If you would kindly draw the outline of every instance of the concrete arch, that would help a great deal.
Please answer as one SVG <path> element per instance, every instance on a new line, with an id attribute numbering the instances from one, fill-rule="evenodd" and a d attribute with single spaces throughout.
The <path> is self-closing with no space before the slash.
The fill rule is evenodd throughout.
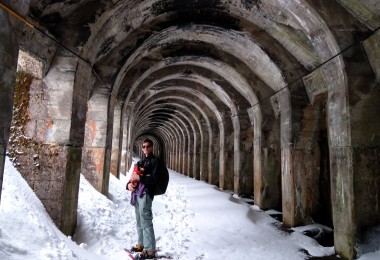
<path id="1" fill-rule="evenodd" d="M 199 120 L 196 120 L 199 128 L 204 131 L 200 131 L 200 146 L 199 150 L 195 151 L 194 155 L 193 178 L 200 179 L 199 175 L 200 171 L 200 167 L 203 167 L 202 159 L 201 155 L 205 153 L 205 146 L 210 142 L 207 140 L 212 140 L 212 126 L 208 117 L 205 113 L 200 106 L 193 101 L 183 97 L 175 96 L 171 95 L 167 95 L 164 97 L 155 97 L 155 99 L 147 103 L 147 105 L 156 101 L 165 100 L 169 100 L 171 99 L 180 101 L 183 103 L 188 104 L 192 107 L 194 107 L 196 111 L 198 111 L 203 118 L 206 125 L 207 126 L 203 128 Z M 223 164 L 219 171 L 223 170 Z"/>
<path id="2" fill-rule="evenodd" d="M 174 31 L 169 33 L 166 32 L 166 35 L 163 36 L 163 35 L 160 35 L 160 39 L 162 39 L 161 36 L 165 39 L 170 39 L 170 35 L 174 35 L 173 34 L 179 37 L 180 36 L 181 36 L 181 40 L 184 41 L 187 39 L 189 39 L 188 33 L 190 33 L 190 30 L 185 32 L 180 30 L 179 31 L 179 32 L 174 33 Z M 208 37 L 204 36 L 203 38 L 199 36 L 196 36 L 206 42 L 208 41 L 211 44 L 214 39 L 215 41 L 215 38 L 214 38 L 209 35 L 206 36 Z M 150 53 L 152 51 L 154 51 L 152 46 L 148 46 L 145 48 L 149 49 Z M 247 54 L 243 54 L 243 56 L 248 57 L 253 56 L 249 54 L 251 53 L 245 53 Z M 254 44 L 251 42 L 249 42 L 248 38 L 246 44 L 247 45 Z M 271 75 L 270 79 L 267 76 L 267 80 L 274 80 L 272 79 L 276 77 L 273 77 Z M 250 62 L 252 63 L 252 59 L 251 61 L 246 59 L 245 64 L 246 62 L 246 64 Z M 222 46 L 219 47 L 224 49 L 225 52 L 226 47 Z M 285 86 L 285 83 L 283 83 L 279 85 L 283 86 L 281 87 Z M 245 45 L 243 49 L 247 50 L 248 49 Z M 219 37 L 227 37 L 225 34 L 221 36 Z M 164 39 L 164 42 L 160 42 L 160 44 L 165 44 L 165 41 Z M 256 66 L 257 68 L 257 62 L 253 67 Z M 144 53 L 140 55 L 140 56 L 144 56 Z M 234 43 L 236 47 L 235 40 L 234 42 Z M 153 44 L 157 44 L 159 43 L 155 43 Z M 267 67 L 268 71 L 271 71 L 268 69 Z M 271 85 L 275 85 L 277 84 L 273 84 Z M 284 105 L 281 107 L 285 107 Z M 139 48 L 142 49 L 142 48 L 143 47 Z M 133 63 L 136 64 L 136 62 Z M 231 45 L 232 47 L 232 42 Z M 269 63 L 269 58 L 268 61 Z M 280 78 L 282 77 L 281 75 Z M 289 142 L 290 144 L 290 139 Z"/>
<path id="3" fill-rule="evenodd" d="M 135 130 L 133 131 L 136 136 L 140 135 L 141 133 L 146 132 L 146 128 L 150 128 L 155 127 L 153 126 L 158 126 L 164 123 L 168 124 L 170 127 L 167 128 L 166 132 L 160 133 L 166 137 L 168 133 L 172 138 L 167 138 L 167 140 L 170 140 L 169 143 L 169 149 L 166 150 L 172 151 L 173 149 L 175 154 L 177 152 L 181 142 L 181 136 L 182 136 L 179 130 L 172 124 L 175 122 L 166 122 L 165 118 L 162 118 L 158 117 L 160 118 L 155 118 L 153 125 L 151 121 L 149 118 L 141 119 L 137 119 L 141 122 L 137 122 L 134 127 Z M 171 168 L 175 169 L 176 157 L 175 155 L 170 157 L 168 161 Z M 146 125 L 150 126 L 146 127 Z M 171 146 L 172 148 L 171 150 L 170 148 Z M 173 162 L 174 164 L 171 163 Z"/>
<path id="4" fill-rule="evenodd" d="M 169 147 L 169 149 L 166 149 L 166 153 L 168 157 L 168 163 L 171 168 L 173 168 L 173 163 L 175 163 L 175 159 L 173 155 L 173 151 L 174 151 L 174 155 L 177 148 L 179 140 L 179 135 L 178 131 L 173 130 L 173 127 L 169 128 L 170 127 L 166 127 L 166 131 L 162 132 L 158 132 L 158 135 L 163 136 L 165 136 L 168 141 Z M 140 134 L 147 132 L 145 131 L 141 131 Z M 156 122 L 156 126 L 158 125 Z M 159 122 L 159 120 L 156 121 Z M 169 155 L 168 153 L 169 150 Z"/>
<path id="5" fill-rule="evenodd" d="M 192 128 L 193 138 L 193 149 L 191 152 L 189 149 L 189 156 L 192 157 L 192 162 L 194 163 L 191 163 L 189 158 L 188 167 L 188 176 L 191 177 L 195 176 L 194 170 L 196 169 L 196 160 L 195 155 L 197 154 L 197 150 L 198 146 L 197 147 L 198 140 L 198 138 L 202 144 L 203 140 L 203 133 L 201 123 L 192 111 L 193 110 L 190 110 L 185 106 L 178 103 L 171 103 L 171 105 L 182 110 L 177 110 L 176 112 L 182 115 L 184 119 L 186 119 L 191 127 Z M 211 180 L 210 175 L 211 175 L 213 171 L 209 171 L 209 181 Z M 163 100 L 171 102 L 166 98 L 162 98 Z M 185 113 L 189 113 L 189 117 L 185 115 Z M 194 120 L 195 124 L 192 124 Z M 196 124 L 197 128 L 195 126 Z M 195 130 L 197 129 L 198 131 Z"/>
<path id="6" fill-rule="evenodd" d="M 208 97 L 203 94 L 203 93 L 185 88 L 179 90 L 176 88 L 168 87 L 164 89 L 156 91 L 155 93 L 149 93 L 149 98 L 143 97 L 148 99 L 155 95 L 156 95 L 164 91 L 179 91 L 188 94 L 192 96 L 196 99 L 202 100 L 203 103 L 208 107 L 210 111 L 213 111 L 219 128 L 221 149 L 223 150 L 224 144 L 224 128 L 223 119 L 217 108 Z M 202 180 L 205 178 L 204 173 L 206 173 L 209 171 L 203 165 L 205 161 L 210 161 L 210 154 L 203 150 L 201 146 L 201 151 L 203 151 L 201 158 L 201 172 L 200 179 Z M 210 151 L 211 149 L 212 132 L 209 132 L 209 135 L 207 151 Z M 144 104 L 144 101 L 135 106 L 136 111 Z"/>
<path id="7" fill-rule="evenodd" d="M 214 82 L 203 77 L 195 75 L 190 76 L 181 74 L 174 74 L 163 77 L 159 79 L 161 80 L 156 80 L 149 83 L 142 92 L 138 91 L 138 86 L 137 86 L 129 92 L 130 99 L 127 98 L 128 102 L 133 102 L 139 103 L 137 101 L 133 101 L 132 96 L 134 92 L 138 93 L 137 100 L 145 94 L 149 90 L 155 86 L 162 84 L 166 84 L 171 80 L 179 79 L 180 78 L 186 81 L 190 80 L 200 84 L 211 90 L 226 106 L 230 108 L 231 112 L 231 117 L 233 128 L 233 157 L 232 155 L 233 163 L 233 168 L 229 170 L 233 171 L 235 177 L 234 184 L 234 191 L 237 193 L 242 193 L 239 187 L 241 178 L 240 179 L 241 169 L 240 127 L 238 112 L 234 103 L 225 91 L 218 85 Z M 253 189 L 248 186 L 248 190 Z M 243 193 L 247 193 L 250 191 L 245 191 Z M 181 90 L 183 87 L 177 89 Z M 245 183 L 246 181 L 241 182 Z"/>
<path id="8" fill-rule="evenodd" d="M 171 116 L 182 124 L 181 125 L 177 124 L 177 127 L 181 128 L 179 129 L 183 129 L 186 131 L 182 131 L 183 136 L 183 140 L 182 142 L 183 144 L 182 149 L 183 149 L 182 153 L 179 154 L 177 171 L 186 174 L 186 172 L 187 172 L 185 168 L 186 162 L 186 157 L 185 159 L 186 154 L 189 154 L 190 148 L 190 140 L 191 138 L 187 128 L 186 129 L 186 124 L 178 117 L 175 115 Z M 169 113 L 162 113 L 164 114 L 169 115 Z M 160 125 L 159 129 L 161 127 Z"/>
<path id="9" fill-rule="evenodd" d="M 197 154 L 201 154 L 203 150 L 202 151 L 203 144 L 206 140 L 208 140 L 203 137 L 208 135 L 203 132 L 207 129 L 211 129 L 211 125 L 209 120 L 205 113 L 202 110 L 197 104 L 191 101 L 189 101 L 183 98 L 178 98 L 174 96 L 166 96 L 168 97 L 157 98 L 153 100 L 150 100 L 146 105 L 146 106 L 150 106 L 152 104 L 157 101 L 160 102 L 161 100 L 166 101 L 171 98 L 175 100 L 179 100 L 183 102 L 187 103 L 195 108 L 204 118 L 206 124 L 206 128 L 202 128 L 202 126 L 200 122 L 192 111 L 192 109 L 189 110 L 186 106 L 175 103 L 174 104 L 178 107 L 182 108 L 183 109 L 193 117 L 195 122 L 196 122 L 199 129 L 200 137 L 200 152 L 197 152 L 197 145 L 194 146 L 193 159 L 192 169 L 189 176 L 192 177 L 197 178 L 197 172 L 199 172 L 200 163 L 199 160 L 200 160 L 198 155 L 197 157 Z M 131 154 L 127 152 L 128 156 L 126 157 L 130 158 Z M 130 123 L 128 129 L 132 126 Z"/>
<path id="10" fill-rule="evenodd" d="M 190 80 L 198 83 L 214 92 L 217 97 L 231 109 L 231 117 L 233 129 L 233 149 L 231 157 L 233 158 L 233 164 L 228 171 L 232 171 L 235 177 L 234 184 L 234 190 L 236 193 L 240 193 L 239 188 L 239 177 L 241 172 L 240 149 L 240 127 L 238 113 L 236 107 L 232 101 L 226 93 L 215 83 L 210 81 L 205 78 L 194 76 L 190 79 L 185 76 L 178 74 L 177 74 L 164 77 L 158 81 L 154 81 L 145 87 L 144 91 L 139 92 L 138 96 L 141 97 L 150 89 L 155 86 L 159 84 L 165 84 L 169 81 L 174 79 L 181 78 L 186 81 Z M 207 97 L 204 94 L 200 95 L 199 93 L 196 95 L 202 99 Z M 227 121 L 224 118 L 220 117 L 218 122 L 219 124 L 223 121 Z M 170 88 L 176 90 L 184 90 L 184 86 L 179 88 Z M 206 161 L 211 162 L 210 157 Z M 209 145 L 209 151 L 212 149 Z M 209 170 L 211 166 L 209 164 L 208 168 Z M 190 92 L 193 90 L 189 90 Z"/>
<path id="11" fill-rule="evenodd" d="M 252 71 L 262 79 L 267 85 L 275 91 L 277 91 L 287 86 L 281 72 L 274 63 L 263 50 L 246 36 L 234 31 L 225 32 L 222 28 L 202 25 L 194 25 L 187 28 L 173 27 L 163 30 L 158 34 L 150 38 L 139 47 L 134 54 L 130 56 L 121 69 L 115 81 L 113 91 L 114 95 L 118 97 L 119 89 L 128 70 L 131 66 L 137 64 L 141 59 L 157 49 L 175 42 L 190 43 L 196 41 L 211 45 L 218 49 L 225 51 L 238 58 L 250 67 Z M 217 39 L 224 39 L 223 44 Z M 197 32 L 195 36 L 193 30 Z"/>
<path id="12" fill-rule="evenodd" d="M 291 143 L 291 139 L 288 138 L 286 142 L 284 142 L 282 143 L 287 145 L 285 146 L 289 146 Z M 282 121 L 285 123 L 286 123 L 292 120 L 288 118 L 286 118 Z M 282 104 L 281 107 L 290 107 L 289 104 L 285 103 L 286 104 Z M 294 221 L 290 219 L 285 221 L 289 223 L 295 223 L 294 222 Z M 284 135 L 286 136 L 282 138 L 282 140 L 286 140 L 284 139 L 291 136 L 289 135 Z M 284 153 L 283 156 L 290 156 L 290 153 Z M 284 118 L 284 116 L 289 116 L 289 113 L 288 115 L 284 114 L 283 113 L 281 118 Z M 288 158 L 284 160 L 289 162 L 293 161 L 288 159 L 290 158 Z M 286 180 L 290 178 L 283 178 Z M 288 95 L 284 95 L 288 97 L 290 96 Z M 287 169 L 289 168 L 285 168 L 283 169 Z M 281 99 L 278 100 L 282 100 L 282 97 Z M 285 175 L 287 175 L 286 172 Z M 289 148 L 284 148 L 287 149 Z M 289 224 L 291 225 L 293 224 Z M 330 38 L 331 40 L 331 37 Z"/>
<path id="13" fill-rule="evenodd" d="M 182 157 L 182 167 L 178 171 L 183 173 L 188 176 L 188 170 L 187 163 L 190 159 L 191 142 L 192 136 L 194 133 L 189 132 L 188 126 L 183 120 L 183 119 L 176 115 L 176 110 L 167 108 L 163 108 L 161 104 L 157 104 L 151 107 L 149 105 L 148 109 L 143 110 L 141 114 L 153 113 L 154 115 L 157 111 L 161 114 L 166 115 L 172 119 L 174 119 L 180 123 L 182 125 L 178 125 L 179 128 L 184 130 L 186 132 L 183 137 L 187 137 L 187 141 L 183 142 L 185 143 L 184 150 Z M 187 153 L 187 158 L 185 157 L 186 155 Z M 189 124 L 188 120 L 187 123 Z"/>
<path id="14" fill-rule="evenodd" d="M 158 104 L 152 103 L 154 104 L 149 104 L 144 108 L 141 110 L 140 114 L 148 113 L 148 110 L 152 110 L 154 113 L 154 110 L 165 110 L 172 111 L 173 116 L 175 116 L 180 120 L 181 120 L 186 127 L 185 128 L 187 129 L 189 137 L 194 139 L 193 146 L 195 150 L 196 148 L 197 133 L 201 134 L 201 128 L 198 129 L 198 132 L 195 129 L 195 127 L 192 121 L 185 115 L 184 111 L 179 110 L 179 108 L 181 108 L 187 110 L 187 108 L 178 104 L 174 103 L 170 103 L 170 107 L 169 107 L 164 104 Z M 191 112 L 193 111 L 187 111 L 194 121 L 198 121 L 197 120 L 196 116 Z M 189 125 L 192 131 L 191 133 L 188 128 L 188 124 Z M 200 127 L 200 125 L 199 120 L 197 126 Z M 190 145 L 189 147 L 189 155 L 190 153 Z M 181 117 L 177 116 L 177 114 L 181 116 Z M 190 142 L 191 144 L 190 139 L 189 139 L 189 144 Z M 186 172 L 189 173 L 188 169 Z M 136 116 L 139 117 L 139 114 Z M 184 122 L 185 120 L 187 124 Z"/>
<path id="15" fill-rule="evenodd" d="M 227 64 L 217 60 L 207 57 L 203 57 L 183 56 L 181 57 L 174 57 L 166 59 L 153 65 L 147 70 L 135 81 L 130 90 L 127 98 L 127 102 L 130 102 L 133 93 L 137 90 L 138 86 L 142 83 L 143 79 L 148 78 L 150 74 L 163 68 L 180 65 L 193 65 L 208 69 L 226 78 L 226 79 L 240 94 L 248 99 L 251 106 L 256 106 L 255 112 L 251 118 L 251 122 L 255 127 L 256 131 L 254 135 L 256 146 L 256 159 L 253 157 L 254 165 L 261 164 L 262 160 L 260 151 L 261 149 L 261 121 L 256 118 L 262 118 L 257 97 L 245 79 L 233 68 Z M 256 166 L 258 176 L 262 175 L 261 171 L 262 167 Z M 258 188 L 257 192 L 264 189 Z M 238 169 L 234 171 L 240 172 Z M 150 84 L 155 85 L 155 82 Z M 228 103 L 227 106 L 231 106 Z M 233 114 L 237 112 L 232 112 Z"/>
<path id="16" fill-rule="evenodd" d="M 182 129 L 175 120 L 167 120 L 167 118 L 159 116 L 155 116 L 153 121 L 147 116 L 145 117 L 141 117 L 137 119 L 134 128 L 137 129 L 136 134 L 137 135 L 145 129 L 150 122 L 158 123 L 160 124 L 157 125 L 162 125 L 159 123 L 165 124 L 169 126 L 167 131 L 172 132 L 174 137 L 175 137 L 176 142 L 175 140 L 176 147 L 175 148 L 174 165 L 171 167 L 177 171 L 179 170 L 179 161 L 180 147 L 183 147 L 183 142 L 184 134 Z"/>
<path id="17" fill-rule="evenodd" d="M 279 5 L 283 8 L 281 12 L 286 12 L 286 8 L 287 2 L 273 1 L 268 4 L 261 3 L 256 5 L 252 5 L 248 8 L 242 8 L 240 1 L 219 1 L 217 6 L 213 5 L 208 6 L 208 10 L 213 10 L 217 12 L 221 12 L 226 16 L 230 16 L 231 19 L 240 20 L 246 24 L 247 23 L 253 27 L 257 26 L 267 31 L 271 36 L 276 38 L 280 43 L 282 38 L 292 39 L 295 43 L 293 44 L 289 41 L 284 44 L 290 52 L 296 50 L 300 52 L 299 57 L 307 57 L 303 61 L 312 60 L 312 53 L 302 39 L 295 37 L 291 38 L 288 36 L 291 32 L 279 26 L 274 29 L 275 25 L 274 18 L 277 16 L 271 15 L 270 11 L 275 5 Z M 90 38 L 90 42 L 94 42 L 98 44 L 90 47 L 99 51 L 102 40 L 102 36 L 106 31 L 108 39 L 118 32 L 123 32 L 125 33 L 119 33 L 113 47 L 118 46 L 118 44 L 125 42 L 137 27 L 144 26 L 149 28 L 148 24 L 159 24 L 159 21 L 170 20 L 170 15 L 173 10 L 167 9 L 163 6 L 160 13 L 154 12 L 149 8 L 153 6 L 154 1 L 147 1 L 137 4 L 132 3 L 128 5 L 120 5 L 115 8 L 119 17 L 126 17 L 131 18 L 126 20 L 118 19 L 119 23 L 105 19 L 100 22 L 98 28 L 100 33 L 93 33 L 94 37 Z M 189 3 L 186 11 L 193 9 L 199 10 L 199 5 L 207 6 L 207 3 Z M 124 32 L 125 25 L 128 29 L 127 32 Z M 266 11 L 266 15 L 258 15 Z M 133 20 L 133 24 L 128 22 Z M 179 8 L 177 12 L 182 11 Z M 134 12 L 130 12 L 131 8 Z"/>

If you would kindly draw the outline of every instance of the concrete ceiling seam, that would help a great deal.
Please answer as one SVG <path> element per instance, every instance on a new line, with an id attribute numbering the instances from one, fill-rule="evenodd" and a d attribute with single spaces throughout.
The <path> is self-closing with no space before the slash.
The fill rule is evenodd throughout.
<path id="1" fill-rule="evenodd" d="M 276 4 L 280 4 L 281 6 L 281 3 L 277 3 L 276 1 Z M 261 8 L 262 9 L 263 9 L 262 5 Z M 302 13 L 301 11 L 300 13 Z M 139 14 L 141 14 L 140 12 Z M 265 8 L 264 7 L 264 9 L 265 9 Z M 262 10 L 261 9 L 261 11 L 262 11 Z M 259 11 L 259 13 L 260 13 L 260 12 Z"/>

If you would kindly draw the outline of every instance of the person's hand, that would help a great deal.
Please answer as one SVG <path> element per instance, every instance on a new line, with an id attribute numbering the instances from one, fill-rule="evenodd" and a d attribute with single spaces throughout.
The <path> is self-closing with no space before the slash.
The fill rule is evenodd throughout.
<path id="1" fill-rule="evenodd" d="M 133 172 L 131 176 L 131 180 L 135 180 L 139 181 L 140 179 L 140 177 L 137 173 Z"/>
<path id="2" fill-rule="evenodd" d="M 136 186 L 134 184 L 130 183 L 127 185 L 129 191 L 133 192 L 134 191 L 135 191 Z"/>

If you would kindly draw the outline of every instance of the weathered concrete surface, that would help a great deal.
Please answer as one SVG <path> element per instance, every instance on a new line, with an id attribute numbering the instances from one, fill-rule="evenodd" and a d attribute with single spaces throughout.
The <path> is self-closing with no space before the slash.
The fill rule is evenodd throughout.
<path id="1" fill-rule="evenodd" d="M 36 111 L 26 125 L 26 135 L 38 139 L 38 144 L 44 144 L 45 139 L 55 146 L 85 147 L 82 156 L 82 169 L 100 192 L 107 193 L 109 173 L 125 175 L 134 155 L 142 155 L 140 147 L 143 138 L 150 137 L 155 141 L 155 152 L 164 158 L 170 167 L 193 178 L 206 181 L 239 194 L 254 195 L 255 204 L 264 209 L 274 208 L 282 211 L 284 224 L 288 226 L 301 225 L 316 221 L 335 229 L 335 249 L 342 258 L 351 259 L 355 258 L 355 243 L 362 230 L 377 224 L 380 213 L 375 210 L 370 212 L 370 205 L 379 205 L 377 197 L 379 182 L 377 176 L 380 123 L 377 113 L 379 109 L 379 31 L 374 32 L 380 25 L 380 7 L 377 0 L 342 1 L 280 0 L 256 1 L 224 0 L 212 1 L 151 0 L 140 1 L 33 1 L 28 17 L 82 58 L 63 52 L 46 37 L 21 26 L 22 48 L 37 56 L 46 65 L 40 74 L 48 89 L 44 96 L 51 103 L 46 111 L 34 104 Z M 30 100 L 35 104 L 39 97 L 31 90 Z M 365 212 L 366 218 L 358 216 L 358 212 Z"/>
<path id="2" fill-rule="evenodd" d="M 37 144 L 32 142 L 22 147 L 18 146 L 18 150 L 19 154 L 14 162 L 16 162 L 16 166 L 24 178 L 28 183 L 41 201 L 49 215 L 60 230 L 67 235 L 73 235 L 75 231 L 77 216 L 78 195 L 79 187 L 81 149 L 72 147 L 47 145 Z M 11 147 L 10 151 L 12 155 L 13 150 Z"/>
<path id="3" fill-rule="evenodd" d="M 109 120 L 113 115 L 113 106 L 110 105 L 109 95 L 103 90 L 101 89 L 96 91 L 88 102 L 85 130 L 85 139 L 82 158 L 83 165 L 81 171 L 88 181 L 100 192 L 104 194 L 108 194 L 108 185 L 110 165 L 111 153 L 112 134 L 113 120 Z"/>
<path id="4" fill-rule="evenodd" d="M 15 165 L 41 200 L 47 211 L 62 232 L 71 236 L 75 232 L 78 197 L 81 157 L 81 147 L 67 146 L 72 143 L 70 139 L 73 123 L 72 117 L 73 103 L 74 69 L 76 65 L 75 59 L 63 51 L 53 61 L 51 69 L 43 81 L 33 78 L 29 74 L 20 73 L 15 95 L 15 111 L 13 115 L 12 130 L 9 153 Z M 21 70 L 26 64 L 19 64 Z"/>
<path id="5" fill-rule="evenodd" d="M 71 147 L 47 143 L 44 134 L 51 125 L 43 119 L 49 118 L 48 106 L 49 102 L 46 96 L 48 88 L 41 80 L 35 79 L 29 75 L 20 72 L 18 78 L 15 95 L 15 111 L 13 115 L 11 134 L 9 142 L 9 155 L 13 162 L 44 205 L 47 211 L 61 231 L 68 235 L 72 235 L 75 230 L 76 223 L 79 183 L 81 148 Z"/>
<path id="6" fill-rule="evenodd" d="M 119 166 L 119 161 L 121 161 L 121 158 L 119 158 L 120 150 L 120 140 L 122 139 L 120 135 L 121 135 L 121 126 L 120 128 L 121 120 L 121 105 L 117 104 L 115 107 L 113 125 L 112 147 L 111 156 L 110 169 L 110 173 L 112 173 L 115 177 L 119 177 L 120 173 Z"/>

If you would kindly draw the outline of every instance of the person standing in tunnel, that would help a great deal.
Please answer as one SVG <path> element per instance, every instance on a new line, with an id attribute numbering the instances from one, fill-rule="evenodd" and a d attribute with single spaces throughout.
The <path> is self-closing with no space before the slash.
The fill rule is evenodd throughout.
<path id="1" fill-rule="evenodd" d="M 139 180 L 137 184 L 130 181 L 127 184 L 127 189 L 132 192 L 131 204 L 135 207 L 136 222 L 138 237 L 138 243 L 129 250 L 132 252 L 139 253 L 134 259 L 154 259 L 156 251 L 156 244 L 153 223 L 152 204 L 154 197 L 154 188 L 156 181 L 155 177 L 159 160 L 153 153 L 153 142 L 149 139 L 145 139 L 143 142 L 142 149 L 145 157 L 137 163 L 137 169 L 140 173 Z"/>

